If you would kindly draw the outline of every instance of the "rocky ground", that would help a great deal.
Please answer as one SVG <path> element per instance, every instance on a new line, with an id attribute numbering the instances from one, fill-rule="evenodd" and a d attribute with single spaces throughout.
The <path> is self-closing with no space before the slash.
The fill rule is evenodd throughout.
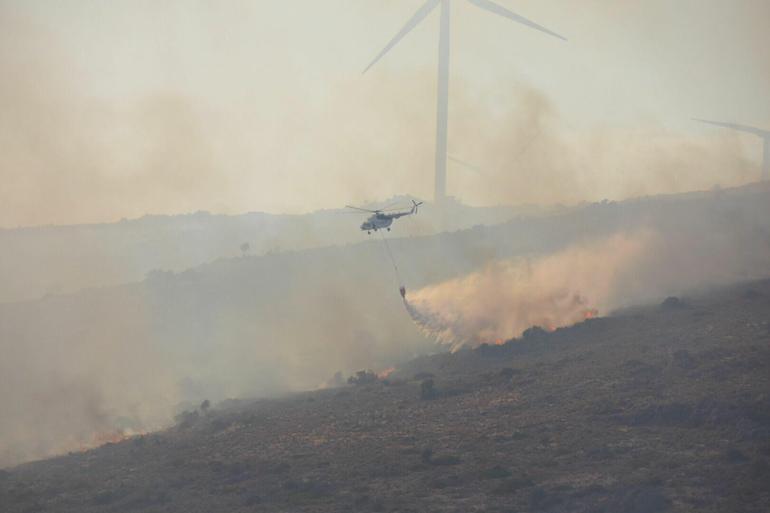
<path id="1" fill-rule="evenodd" d="M 256 511 L 315 512 L 604 512 L 608 513 L 697 512 L 770 512 L 770 280 L 667 301 L 657 306 L 633 309 L 550 333 L 534 330 L 504 345 L 419 358 L 384 380 L 260 401 L 235 401 L 187 416 L 174 428 L 75 454 L 0 471 L 0 512 L 245 512 Z"/>

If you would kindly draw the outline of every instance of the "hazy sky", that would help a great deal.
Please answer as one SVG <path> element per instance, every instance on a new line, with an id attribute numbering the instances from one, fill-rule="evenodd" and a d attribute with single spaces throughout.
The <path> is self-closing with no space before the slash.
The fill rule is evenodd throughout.
<path id="1" fill-rule="evenodd" d="M 247 211 L 300 212 L 408 193 L 424 197 L 432 195 L 438 14 L 434 13 L 365 76 L 360 72 L 421 4 L 423 0 L 161 1 L 130 0 L 0 0 L 0 227 L 106 221 L 152 213 L 179 213 L 202 209 L 231 213 Z M 656 0 L 613 2 L 602 0 L 503 0 L 499 3 L 569 38 L 566 43 L 482 11 L 463 0 L 453 0 L 450 153 L 475 164 L 482 172 L 449 166 L 448 192 L 472 204 L 572 201 L 739 184 L 759 177 L 760 141 L 691 122 L 691 116 L 727 120 L 770 128 L 770 3 L 766 0 Z"/>

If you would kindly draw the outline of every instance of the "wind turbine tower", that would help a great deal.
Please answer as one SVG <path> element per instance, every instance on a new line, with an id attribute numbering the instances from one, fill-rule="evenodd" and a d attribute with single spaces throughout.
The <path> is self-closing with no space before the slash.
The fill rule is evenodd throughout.
<path id="1" fill-rule="evenodd" d="M 763 139 L 764 147 L 761 179 L 764 181 L 770 180 L 770 131 L 748 126 L 731 123 L 712 121 L 701 119 L 695 119 L 695 121 L 728 128 L 738 131 L 753 134 Z"/>
<path id="2" fill-rule="evenodd" d="M 446 178 L 447 156 L 449 81 L 450 53 L 450 13 L 452 0 L 428 0 L 412 17 L 365 69 L 364 74 L 414 28 L 428 16 L 435 8 L 440 7 L 440 30 L 438 50 L 437 122 L 436 127 L 435 174 L 435 186 L 434 199 L 436 203 L 443 203 L 446 198 Z M 566 41 L 565 38 L 489 0 L 465 0 L 477 7 Z"/>

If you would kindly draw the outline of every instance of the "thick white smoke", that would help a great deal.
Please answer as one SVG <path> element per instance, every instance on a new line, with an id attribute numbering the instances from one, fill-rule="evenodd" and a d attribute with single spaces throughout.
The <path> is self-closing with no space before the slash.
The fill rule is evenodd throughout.
<path id="1" fill-rule="evenodd" d="M 650 248 L 654 237 L 648 232 L 640 232 L 632 235 L 617 235 L 603 241 L 574 247 L 543 258 L 498 261 L 477 272 L 416 291 L 407 295 L 405 305 L 411 317 L 425 335 L 451 347 L 453 351 L 465 346 L 476 346 L 482 343 L 498 343 L 519 335 L 530 326 L 538 326 L 550 330 L 578 322 L 614 307 L 618 288 L 625 281 L 624 276 L 634 271 Z"/>

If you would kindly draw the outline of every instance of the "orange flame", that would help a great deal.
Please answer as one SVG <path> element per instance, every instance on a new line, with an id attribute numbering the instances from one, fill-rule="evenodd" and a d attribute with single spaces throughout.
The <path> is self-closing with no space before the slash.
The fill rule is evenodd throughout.
<path id="1" fill-rule="evenodd" d="M 110 443 L 118 443 L 127 439 L 131 437 L 130 436 L 121 431 L 116 431 L 114 432 L 109 432 L 95 433 L 92 438 L 92 442 L 97 445 L 102 445 Z"/>
<path id="2" fill-rule="evenodd" d="M 386 378 L 396 370 L 395 367 L 390 367 L 378 373 L 377 376 L 380 379 L 384 379 Z"/>
<path id="3" fill-rule="evenodd" d="M 85 441 L 80 441 L 78 449 L 81 453 L 107 444 L 112 444 L 119 443 L 137 436 L 140 436 L 146 434 L 146 432 L 136 432 L 138 431 L 128 430 L 120 430 L 100 432 L 92 434 L 90 439 Z"/>

